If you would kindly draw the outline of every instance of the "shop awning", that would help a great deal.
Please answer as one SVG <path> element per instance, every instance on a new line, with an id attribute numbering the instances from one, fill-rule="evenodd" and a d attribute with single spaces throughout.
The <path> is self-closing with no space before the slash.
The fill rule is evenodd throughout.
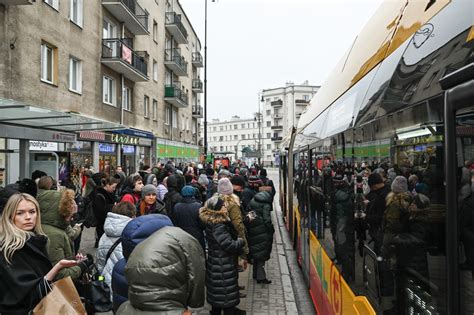
<path id="1" fill-rule="evenodd" d="M 93 130 L 109 130 L 124 129 L 125 126 L 117 123 L 109 122 L 85 116 L 83 114 L 74 112 L 63 112 L 32 105 L 9 99 L 0 98 L 0 124 L 5 124 L 44 129 L 66 132 L 71 132 Z"/>

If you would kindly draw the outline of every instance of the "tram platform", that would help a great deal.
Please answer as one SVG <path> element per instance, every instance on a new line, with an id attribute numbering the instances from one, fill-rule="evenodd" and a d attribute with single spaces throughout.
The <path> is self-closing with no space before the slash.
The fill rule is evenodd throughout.
<path id="1" fill-rule="evenodd" d="M 267 278 L 271 280 L 272 284 L 258 284 L 252 277 L 252 265 L 249 264 L 247 270 L 239 274 L 239 285 L 246 288 L 240 292 L 246 294 L 246 298 L 242 298 L 238 308 L 245 310 L 247 314 L 258 315 L 266 315 L 303 314 L 307 315 L 316 314 L 306 285 L 304 282 L 301 271 L 298 266 L 295 252 L 292 248 L 287 231 L 284 225 L 278 200 L 278 174 L 276 170 L 268 169 L 268 177 L 273 180 L 277 192 L 273 204 L 272 219 L 275 229 L 274 241 L 270 260 L 266 262 L 265 269 L 267 274 Z M 80 252 L 95 254 L 96 250 L 94 247 L 95 228 L 84 229 L 81 244 Z M 203 308 L 197 309 L 193 309 L 191 313 L 200 315 L 209 314 L 211 307 L 207 303 Z M 110 312 L 103 314 L 113 314 Z"/>

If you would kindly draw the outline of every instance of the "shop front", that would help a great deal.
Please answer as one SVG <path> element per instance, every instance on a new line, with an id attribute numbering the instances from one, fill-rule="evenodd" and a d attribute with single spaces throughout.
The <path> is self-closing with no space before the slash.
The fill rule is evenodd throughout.
<path id="1" fill-rule="evenodd" d="M 175 162 L 176 164 L 190 162 L 198 162 L 199 158 L 199 150 L 198 146 L 185 144 L 184 143 L 166 140 L 160 139 L 156 139 L 156 151 L 157 161 L 164 163 L 169 160 Z"/>

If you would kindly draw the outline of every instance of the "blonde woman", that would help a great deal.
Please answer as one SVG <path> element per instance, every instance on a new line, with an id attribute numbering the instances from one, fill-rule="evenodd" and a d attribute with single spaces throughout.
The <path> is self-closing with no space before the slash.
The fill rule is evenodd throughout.
<path id="1" fill-rule="evenodd" d="M 58 272 L 64 268 L 75 266 L 82 260 L 82 256 L 75 257 L 78 260 L 60 260 L 52 267 L 46 250 L 47 238 L 42 231 L 40 209 L 38 203 L 31 195 L 22 193 L 13 195 L 8 200 L 0 219 L 0 314 L 27 314 L 38 304 L 42 297 L 46 295 L 48 286 L 46 282 L 53 281 Z"/>

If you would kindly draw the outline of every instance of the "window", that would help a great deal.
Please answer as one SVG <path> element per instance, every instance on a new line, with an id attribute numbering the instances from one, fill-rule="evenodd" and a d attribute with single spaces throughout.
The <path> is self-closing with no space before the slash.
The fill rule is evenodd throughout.
<path id="1" fill-rule="evenodd" d="M 244 129 L 245 128 L 245 124 L 243 124 L 245 123 L 241 124 L 241 128 Z"/>
<path id="2" fill-rule="evenodd" d="M 216 131 L 216 127 L 213 127 L 213 131 L 215 132 Z"/>
<path id="3" fill-rule="evenodd" d="M 158 80 L 158 64 L 156 60 L 153 60 L 153 79 L 156 83 Z"/>
<path id="4" fill-rule="evenodd" d="M 123 92 L 123 109 L 129 111 L 131 111 L 131 103 L 132 93 L 131 88 L 125 86 Z"/>
<path id="5" fill-rule="evenodd" d="M 266 110 L 266 115 L 268 115 L 266 116 L 271 115 L 271 110 Z"/>
<path id="6" fill-rule="evenodd" d="M 171 109 L 168 105 L 165 110 L 165 125 L 170 125 L 171 111 Z"/>
<path id="7" fill-rule="evenodd" d="M 103 39 L 107 39 L 116 38 L 117 36 L 117 28 L 113 23 L 106 19 L 104 19 L 103 22 Z"/>
<path id="8" fill-rule="evenodd" d="M 271 144 L 267 144 L 267 150 L 271 150 Z"/>
<path id="9" fill-rule="evenodd" d="M 172 127 L 176 128 L 178 127 L 177 122 L 177 111 L 173 109 L 172 110 Z"/>
<path id="10" fill-rule="evenodd" d="M 149 97 L 145 95 L 144 98 L 144 116 L 145 118 L 149 118 Z"/>
<path id="11" fill-rule="evenodd" d="M 271 133 L 267 133 L 266 136 L 267 138 L 271 138 Z"/>
<path id="12" fill-rule="evenodd" d="M 303 95 L 303 99 L 306 101 L 309 101 L 310 98 L 309 95 Z"/>
<path id="13" fill-rule="evenodd" d="M 53 84 L 56 80 L 55 75 L 55 68 L 57 49 L 49 44 L 43 43 L 41 46 L 41 80 L 45 82 Z"/>
<path id="14" fill-rule="evenodd" d="M 152 118 L 155 122 L 157 119 L 157 112 L 158 104 L 157 100 L 153 99 L 152 116 Z"/>
<path id="15" fill-rule="evenodd" d="M 59 0 L 44 0 L 45 3 L 57 10 L 58 10 L 59 4 Z"/>
<path id="16" fill-rule="evenodd" d="M 223 131 L 223 126 L 220 126 L 220 131 Z"/>
<path id="17" fill-rule="evenodd" d="M 270 127 L 271 125 L 271 121 L 267 121 L 266 124 L 267 127 Z"/>
<path id="18" fill-rule="evenodd" d="M 244 140 L 245 140 L 246 136 L 244 133 L 242 136 L 241 134 L 241 139 Z"/>
<path id="19" fill-rule="evenodd" d="M 238 135 L 234 135 L 234 140 L 238 140 Z"/>
<path id="20" fill-rule="evenodd" d="M 154 19 L 153 21 L 153 39 L 157 44 L 158 42 L 158 24 Z"/>
<path id="21" fill-rule="evenodd" d="M 80 93 L 82 92 L 82 62 L 78 59 L 74 57 L 70 57 L 69 66 L 69 88 L 70 90 L 75 92 Z"/>
<path id="22" fill-rule="evenodd" d="M 83 0 L 70 0 L 70 21 L 81 27 L 83 26 Z"/>
<path id="23" fill-rule="evenodd" d="M 109 105 L 115 106 L 115 80 L 107 76 L 103 76 L 103 102 Z"/>
<path id="24" fill-rule="evenodd" d="M 238 124 L 234 124 L 234 129 L 237 130 L 238 128 Z"/>

